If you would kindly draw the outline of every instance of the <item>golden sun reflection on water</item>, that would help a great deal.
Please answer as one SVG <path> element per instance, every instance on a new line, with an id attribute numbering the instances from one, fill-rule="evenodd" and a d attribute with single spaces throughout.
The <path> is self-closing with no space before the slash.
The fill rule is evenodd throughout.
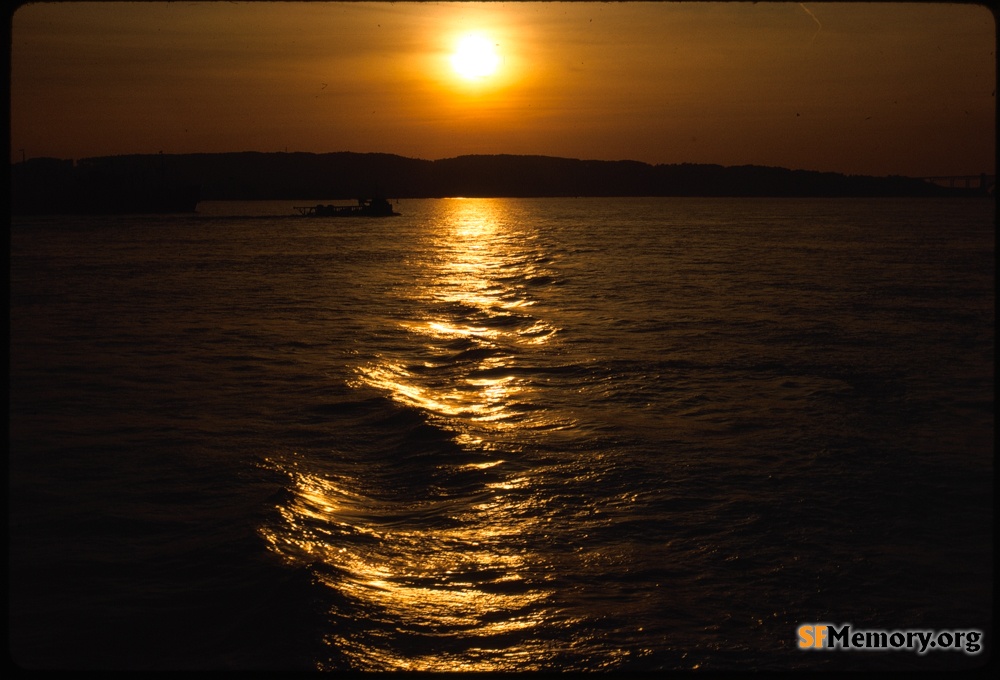
<path id="1" fill-rule="evenodd" d="M 412 508 L 381 504 L 349 490 L 351 485 L 300 472 L 293 474 L 293 501 L 280 509 L 286 524 L 283 531 L 267 530 L 263 534 L 273 550 L 292 562 L 318 565 L 317 580 L 351 601 L 352 617 L 363 611 L 366 619 L 361 625 L 375 629 L 365 634 L 345 635 L 339 630 L 329 636 L 328 643 L 352 658 L 355 665 L 364 670 L 490 670 L 531 667 L 524 657 L 534 643 L 510 644 L 511 636 L 541 624 L 544 602 L 552 593 L 525 580 L 534 558 L 518 539 L 525 527 L 511 520 L 511 509 L 498 489 L 486 489 L 468 502 L 425 501 Z M 401 651 L 390 642 L 395 637 L 426 639 L 426 649 Z M 435 643 L 448 638 L 461 641 L 461 652 L 438 649 Z M 419 519 L 426 514 L 449 526 L 426 527 Z M 503 461 L 474 465 L 474 469 L 486 469 Z M 512 489 L 516 481 L 495 486 Z"/>
<path id="2" fill-rule="evenodd" d="M 530 384 L 513 373 L 520 345 L 541 345 L 551 340 L 558 330 L 524 312 L 536 303 L 526 292 L 527 283 L 540 272 L 524 244 L 525 234 L 514 229 L 508 203 L 487 199 L 465 199 L 445 202 L 441 215 L 434 220 L 428 257 L 411 295 L 422 309 L 431 309 L 430 318 L 409 319 L 398 324 L 415 338 L 412 346 L 422 348 L 422 362 L 418 365 L 384 355 L 379 362 L 358 368 L 360 383 L 377 389 L 401 404 L 448 418 L 460 417 L 475 422 L 494 422 L 498 428 L 507 427 L 516 416 L 511 407 L 532 397 Z M 408 347 L 402 354 L 413 357 Z"/>
<path id="3" fill-rule="evenodd" d="M 424 410 L 441 416 L 466 417 L 476 421 L 499 421 L 508 418 L 507 405 L 516 393 L 521 391 L 514 376 L 505 376 L 497 378 L 464 378 L 463 382 L 448 388 L 423 386 L 413 380 L 413 375 L 400 365 L 388 363 L 359 369 L 366 384 L 390 392 L 398 403 Z"/>
<path id="4" fill-rule="evenodd" d="M 382 393 L 401 406 L 423 412 L 463 450 L 485 456 L 476 462 L 450 460 L 443 451 L 437 467 L 461 478 L 454 491 L 436 489 L 394 495 L 392 489 L 378 487 L 366 496 L 361 480 L 332 480 L 297 469 L 284 468 L 291 478 L 292 499 L 281 509 L 284 526 L 265 534 L 273 550 L 291 561 L 314 565 L 319 580 L 348 601 L 352 622 L 330 634 L 328 642 L 361 670 L 475 671 L 536 668 L 545 655 L 544 644 L 532 630 L 542 624 L 552 592 L 544 587 L 545 558 L 533 551 L 528 536 L 545 534 L 542 505 L 529 475 L 507 469 L 507 461 L 522 429 L 544 423 L 545 411 L 530 378 L 524 348 L 547 343 L 559 330 L 528 313 L 536 303 L 528 292 L 533 277 L 547 275 L 525 241 L 524 226 L 504 213 L 508 204 L 479 199 L 443 202 L 442 213 L 430 222 L 427 247 L 413 259 L 418 265 L 411 290 L 413 318 L 395 321 L 408 339 L 380 349 L 376 361 L 357 367 L 355 387 Z"/>

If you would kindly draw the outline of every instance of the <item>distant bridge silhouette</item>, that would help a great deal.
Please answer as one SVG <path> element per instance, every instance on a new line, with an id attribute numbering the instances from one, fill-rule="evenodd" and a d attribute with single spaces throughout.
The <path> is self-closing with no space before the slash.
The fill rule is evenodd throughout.
<path id="1" fill-rule="evenodd" d="M 919 178 L 925 181 L 942 186 L 947 186 L 953 188 L 957 186 L 967 189 L 978 189 L 985 194 L 993 194 L 995 190 L 995 185 L 996 175 L 983 173 L 978 175 L 962 175 L 940 176 L 923 177 Z"/>

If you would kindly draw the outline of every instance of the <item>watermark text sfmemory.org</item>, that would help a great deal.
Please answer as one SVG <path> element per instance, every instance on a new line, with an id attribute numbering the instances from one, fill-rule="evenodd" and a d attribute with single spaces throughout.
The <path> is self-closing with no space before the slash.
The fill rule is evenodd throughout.
<path id="1" fill-rule="evenodd" d="M 864 630 L 854 629 L 851 624 L 836 625 L 825 623 L 802 624 L 796 630 L 799 650 L 888 650 L 911 651 L 921 655 L 933 650 L 961 651 L 969 655 L 978 654 L 982 649 L 983 631 L 973 629 L 963 630 Z"/>

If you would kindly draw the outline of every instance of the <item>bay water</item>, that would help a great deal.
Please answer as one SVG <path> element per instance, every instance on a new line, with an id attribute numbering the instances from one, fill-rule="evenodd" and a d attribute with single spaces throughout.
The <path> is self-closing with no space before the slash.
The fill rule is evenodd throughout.
<path id="1" fill-rule="evenodd" d="M 989 199 L 403 199 L 392 218 L 308 218 L 294 214 L 299 202 L 202 202 L 193 215 L 14 217 L 10 233 L 9 489 L 10 649 L 15 664 L 40 669 L 653 670 L 964 669 L 987 661 L 992 641 L 995 203 Z M 984 650 L 806 651 L 798 648 L 797 627 L 822 621 L 866 630 L 982 630 Z"/>

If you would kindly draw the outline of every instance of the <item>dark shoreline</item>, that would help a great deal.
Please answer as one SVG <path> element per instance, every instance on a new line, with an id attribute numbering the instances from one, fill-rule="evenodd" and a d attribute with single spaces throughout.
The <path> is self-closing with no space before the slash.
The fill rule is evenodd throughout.
<path id="1" fill-rule="evenodd" d="M 11 214 L 135 212 L 190 212 L 199 200 L 284 200 L 321 196 L 350 199 L 378 196 L 398 198 L 477 197 L 613 197 L 664 196 L 707 197 L 971 197 L 991 195 L 995 176 L 985 174 L 954 186 L 944 186 L 919 178 L 897 176 L 877 177 L 749 165 L 733 166 L 688 163 L 652 165 L 635 161 L 598 161 L 522 155 L 474 155 L 431 161 L 386 154 L 341 152 L 323 154 L 242 152 L 209 154 L 145 154 L 99 157 L 74 160 L 35 158 L 11 165 Z"/>

